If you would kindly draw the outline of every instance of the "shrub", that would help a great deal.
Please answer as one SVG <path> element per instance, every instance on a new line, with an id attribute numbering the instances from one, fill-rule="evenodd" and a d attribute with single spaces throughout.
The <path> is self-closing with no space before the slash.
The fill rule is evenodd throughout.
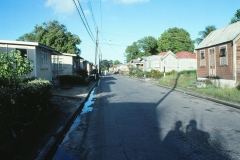
<path id="1" fill-rule="evenodd" d="M 61 85 L 78 85 L 85 84 L 85 80 L 82 76 L 78 75 L 77 76 L 75 75 L 62 75 L 60 76 L 59 77 L 59 81 Z"/>
<path id="2" fill-rule="evenodd" d="M 37 80 L 29 81 L 26 83 L 20 83 L 16 86 L 8 87 L 10 86 L 1 86 L 0 89 L 0 143 L 1 145 L 5 143 L 9 136 L 13 135 L 15 137 L 27 126 L 31 124 L 36 121 L 38 117 L 42 116 L 42 113 L 47 112 L 50 108 L 51 91 L 52 85 L 49 81 L 39 79 Z"/>
<path id="3" fill-rule="evenodd" d="M 32 72 L 33 70 L 33 63 L 30 59 L 24 58 L 21 56 L 20 51 L 12 51 L 9 53 L 1 53 L 0 56 L 0 64 L 1 68 L 0 73 L 0 77 L 8 80 L 9 81 L 13 81 L 21 76 L 26 76 Z"/>
<path id="4" fill-rule="evenodd" d="M 211 80 L 212 79 L 206 79 L 205 84 L 209 86 L 213 84 Z"/>
<path id="5" fill-rule="evenodd" d="M 77 71 L 77 74 L 83 77 L 88 77 L 88 72 L 86 70 L 80 69 Z"/>

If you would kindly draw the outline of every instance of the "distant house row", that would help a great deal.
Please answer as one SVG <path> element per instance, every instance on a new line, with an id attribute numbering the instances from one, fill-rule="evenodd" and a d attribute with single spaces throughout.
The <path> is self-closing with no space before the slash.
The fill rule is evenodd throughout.
<path id="1" fill-rule="evenodd" d="M 149 72 L 152 70 L 157 70 L 161 72 L 169 72 L 173 70 L 175 71 L 190 70 L 196 70 L 197 68 L 197 62 L 196 55 L 186 51 L 179 52 L 175 54 L 171 51 L 167 51 L 169 52 L 164 52 L 157 54 L 159 55 L 146 56 L 136 59 L 130 61 L 130 62 L 126 64 L 118 65 L 118 70 L 121 71 L 127 72 L 128 70 L 131 66 L 139 68 L 143 70 L 143 71 L 147 71 Z"/>
<path id="2" fill-rule="evenodd" d="M 123 65 L 119 65 L 118 70 L 124 69 L 124 72 L 127 72 L 126 66 L 130 67 L 133 66 L 143 69 L 143 71 L 147 71 L 156 70 L 168 72 L 172 70 L 178 71 L 187 70 L 197 70 L 197 80 L 205 80 L 211 78 L 215 85 L 223 87 L 234 87 L 239 84 L 240 80 L 240 22 L 236 22 L 220 29 L 211 32 L 195 49 L 196 54 L 192 54 L 188 52 L 183 51 L 175 54 L 170 51 L 161 53 L 151 56 L 138 58 L 133 60 L 128 63 Z"/>
<path id="3" fill-rule="evenodd" d="M 92 63 L 88 61 L 83 59 L 83 58 L 73 54 L 61 53 L 57 52 L 55 49 L 36 42 L 11 41 L 5 40 L 0 40 L 0 53 L 10 52 L 10 51 L 14 50 L 18 50 L 20 51 L 22 56 L 28 58 L 32 60 L 34 64 L 34 67 L 32 73 L 28 76 L 30 77 L 34 77 L 44 79 L 51 81 L 55 78 L 56 78 L 60 75 L 72 75 L 77 74 L 77 70 L 81 69 L 86 71 L 90 74 L 95 67 Z"/>

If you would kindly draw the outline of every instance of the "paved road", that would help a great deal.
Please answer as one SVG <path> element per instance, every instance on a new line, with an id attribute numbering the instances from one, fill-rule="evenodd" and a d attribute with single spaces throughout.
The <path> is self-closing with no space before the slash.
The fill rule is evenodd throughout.
<path id="1" fill-rule="evenodd" d="M 151 83 L 124 77 L 117 75 L 110 75 L 102 78 L 99 85 L 95 90 L 92 104 L 93 110 L 92 111 L 81 115 L 79 124 L 75 126 L 69 134 L 69 138 L 62 145 L 62 149 L 65 154 L 71 155 L 71 159 L 108 160 L 136 160 L 140 159 L 145 160 L 168 159 L 240 159 L 240 111 L 236 109 L 171 90 L 157 86 Z"/>

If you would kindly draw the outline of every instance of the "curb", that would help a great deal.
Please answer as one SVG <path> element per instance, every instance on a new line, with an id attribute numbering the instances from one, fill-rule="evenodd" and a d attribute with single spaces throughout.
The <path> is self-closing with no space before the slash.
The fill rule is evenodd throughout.
<path id="1" fill-rule="evenodd" d="M 80 104 L 77 104 L 76 110 L 73 111 L 68 118 L 64 124 L 60 127 L 59 128 L 54 135 L 52 135 L 50 139 L 43 149 L 42 150 L 38 155 L 38 156 L 36 159 L 36 160 L 51 159 L 51 158 L 55 152 L 58 147 L 58 145 L 62 140 L 63 136 L 68 130 L 71 125 L 77 116 L 81 111 L 85 103 L 89 97 L 90 94 L 97 84 L 98 84 L 99 80 L 97 80 L 92 86 L 89 91 L 89 92 L 86 97 L 81 100 Z"/>

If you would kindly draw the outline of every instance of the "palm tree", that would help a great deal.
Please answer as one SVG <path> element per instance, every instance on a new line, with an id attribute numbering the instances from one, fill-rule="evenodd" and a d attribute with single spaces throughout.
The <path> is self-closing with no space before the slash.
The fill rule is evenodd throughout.
<path id="1" fill-rule="evenodd" d="M 238 9 L 235 14 L 233 18 L 232 16 L 232 18 L 229 24 L 230 24 L 240 21 L 240 9 Z"/>
<path id="2" fill-rule="evenodd" d="M 205 39 L 208 35 L 209 34 L 213 31 L 217 29 L 216 28 L 214 25 L 208 25 L 210 26 L 206 26 L 204 31 L 200 31 L 199 34 L 200 36 L 201 34 L 201 38 L 198 38 L 194 41 L 198 44 L 204 40 L 202 39 Z"/>

